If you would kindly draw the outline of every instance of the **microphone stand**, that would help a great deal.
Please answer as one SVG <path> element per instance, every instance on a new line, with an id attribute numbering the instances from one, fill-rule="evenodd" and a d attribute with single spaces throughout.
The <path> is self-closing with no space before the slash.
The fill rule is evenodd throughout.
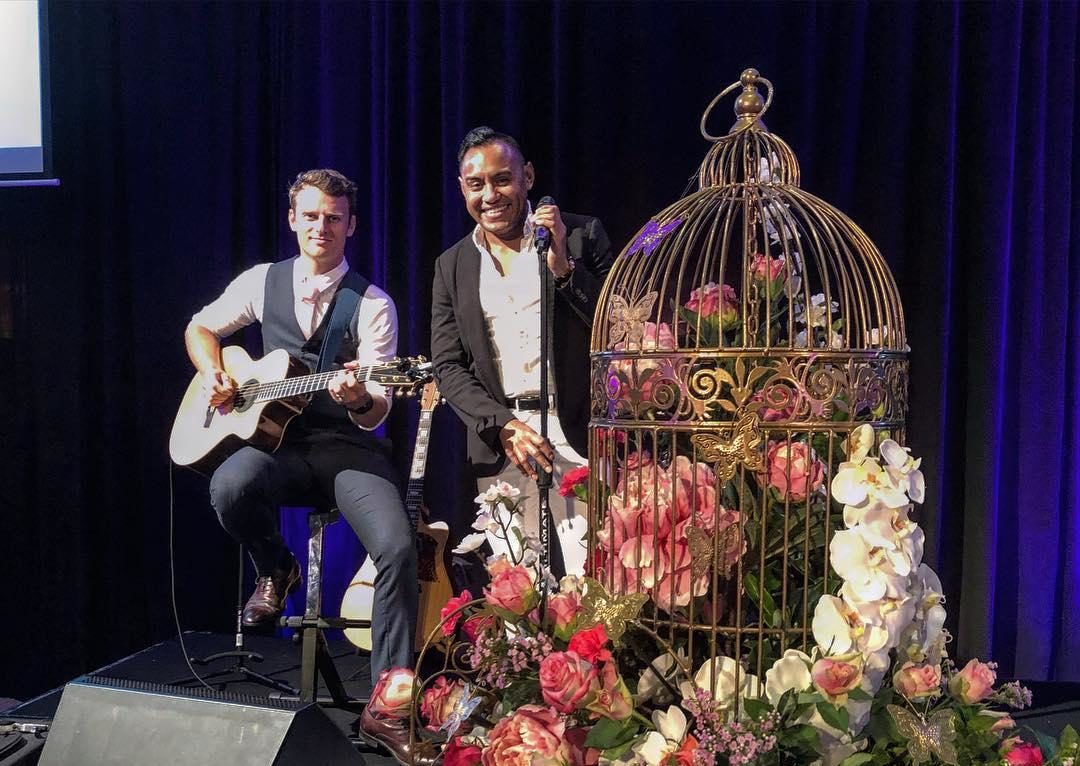
<path id="1" fill-rule="evenodd" d="M 540 283 L 540 342 L 539 365 L 541 373 L 539 386 L 540 398 L 540 434 L 544 440 L 548 441 L 549 396 L 548 380 L 549 374 L 550 316 L 553 286 L 546 259 L 551 240 L 550 235 L 537 242 Z M 542 621 L 546 613 L 548 598 L 547 578 L 550 574 L 550 537 L 551 515 L 549 495 L 553 480 L 553 472 L 540 470 L 537 477 L 539 538 L 541 544 L 540 563 L 541 577 L 544 581 L 541 588 L 540 616 Z"/>

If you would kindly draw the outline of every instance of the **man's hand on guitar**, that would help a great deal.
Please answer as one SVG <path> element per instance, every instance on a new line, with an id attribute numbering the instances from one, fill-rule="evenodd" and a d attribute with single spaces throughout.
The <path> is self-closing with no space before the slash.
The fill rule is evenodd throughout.
<path id="1" fill-rule="evenodd" d="M 358 364 L 354 362 L 348 362 L 344 369 L 335 374 L 328 383 L 328 391 L 332 400 L 351 410 L 364 409 L 364 405 L 370 403 L 372 398 L 365 385 L 356 379 L 355 372 Z"/>
<path id="2" fill-rule="evenodd" d="M 208 369 L 202 373 L 203 388 L 209 402 L 209 406 L 218 410 L 221 414 L 225 414 L 232 409 L 232 401 L 236 391 L 236 383 L 225 371 L 218 369 Z"/>
<path id="3" fill-rule="evenodd" d="M 514 465 L 526 475 L 533 479 L 538 478 L 534 463 L 547 472 L 551 472 L 554 453 L 550 443 L 528 425 L 517 419 L 507 422 L 500 432 L 500 442 L 506 455 Z"/>

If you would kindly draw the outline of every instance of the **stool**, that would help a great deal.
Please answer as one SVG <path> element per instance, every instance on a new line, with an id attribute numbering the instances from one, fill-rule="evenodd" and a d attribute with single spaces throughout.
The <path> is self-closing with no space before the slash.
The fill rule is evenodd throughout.
<path id="1" fill-rule="evenodd" d="M 313 510 L 308 517 L 309 533 L 305 604 L 304 616 L 282 617 L 279 625 L 296 629 L 300 637 L 301 649 L 301 676 L 299 692 L 299 700 L 303 702 L 318 702 L 318 675 L 323 677 L 334 706 L 346 709 L 357 708 L 363 701 L 348 697 L 336 668 L 328 651 L 323 633 L 326 629 L 371 628 L 371 620 L 326 617 L 321 614 L 321 574 L 323 562 L 323 534 L 326 527 L 340 519 L 340 512 L 335 508 Z"/>

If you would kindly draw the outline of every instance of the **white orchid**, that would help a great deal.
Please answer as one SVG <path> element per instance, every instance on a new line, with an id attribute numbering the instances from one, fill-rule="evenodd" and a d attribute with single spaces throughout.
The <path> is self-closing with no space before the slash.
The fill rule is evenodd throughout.
<path id="1" fill-rule="evenodd" d="M 904 552 L 894 542 L 881 537 L 860 525 L 852 529 L 837 531 L 830 544 L 830 553 L 832 565 L 837 574 L 850 586 L 857 601 L 876 601 L 888 595 L 896 597 L 906 594 L 906 579 L 911 569 L 910 562 Z"/>
<path id="2" fill-rule="evenodd" d="M 776 661 L 766 673 L 765 689 L 766 697 L 773 705 L 777 704 L 783 694 L 790 690 L 801 692 L 809 688 L 813 684 L 810 672 L 811 658 L 803 652 L 793 649 L 788 649 L 781 658 Z"/>
<path id="3" fill-rule="evenodd" d="M 886 439 L 880 446 L 879 450 L 887 465 L 886 469 L 893 477 L 897 484 L 901 486 L 913 502 L 923 503 L 925 495 L 925 479 L 919 468 L 922 460 L 911 458 L 909 449 L 901 446 L 892 439 Z"/>
<path id="4" fill-rule="evenodd" d="M 847 604 L 843 599 L 834 596 L 826 595 L 820 598 L 815 608 L 812 624 L 812 629 L 815 641 L 822 651 L 829 655 L 847 654 L 855 650 L 858 641 L 865 631 L 865 626 L 857 611 Z"/>
<path id="5" fill-rule="evenodd" d="M 640 677 L 635 698 L 638 703 L 671 701 L 672 695 L 669 686 L 677 687 L 676 679 L 690 660 L 683 649 L 678 649 L 675 656 L 666 651 L 654 659 Z"/>
<path id="6" fill-rule="evenodd" d="M 841 504 L 852 506 L 861 506 L 869 502 L 880 502 L 890 508 L 906 507 L 910 501 L 904 489 L 892 475 L 883 469 L 876 458 L 864 457 L 860 460 L 841 463 L 831 485 L 832 496 Z"/>
<path id="7" fill-rule="evenodd" d="M 452 550 L 453 553 L 460 554 L 465 554 L 470 553 L 476 550 L 487 541 L 487 535 L 481 532 L 467 534 L 460 542 L 459 545 Z"/>
<path id="8" fill-rule="evenodd" d="M 649 766 L 662 766 L 668 763 L 670 756 L 676 753 L 684 741 L 687 731 L 687 718 L 679 707 L 673 705 L 665 712 L 657 710 L 652 713 L 652 719 L 656 730 L 651 732 L 640 742 L 633 746 L 634 753 Z"/>
<path id="9" fill-rule="evenodd" d="M 863 633 L 858 639 L 858 648 L 865 654 L 892 649 L 900 643 L 902 631 L 913 619 L 916 606 L 914 598 L 909 595 L 897 597 L 886 597 L 874 602 L 858 602 L 853 589 L 846 582 L 840 590 L 840 598 L 847 607 L 855 611 L 863 627 Z"/>
<path id="10" fill-rule="evenodd" d="M 864 423 L 851 431 L 844 440 L 841 446 L 849 461 L 855 463 L 860 463 L 869 453 L 874 446 L 876 439 L 876 433 L 870 424 Z"/>
<path id="11" fill-rule="evenodd" d="M 680 684 L 680 692 L 685 699 L 693 697 L 695 688 L 710 690 L 714 698 L 722 709 L 728 709 L 734 706 L 737 699 L 748 697 L 760 697 L 762 692 L 760 679 L 746 671 L 735 659 L 720 655 L 704 662 L 695 674 L 693 683 L 685 681 Z"/>

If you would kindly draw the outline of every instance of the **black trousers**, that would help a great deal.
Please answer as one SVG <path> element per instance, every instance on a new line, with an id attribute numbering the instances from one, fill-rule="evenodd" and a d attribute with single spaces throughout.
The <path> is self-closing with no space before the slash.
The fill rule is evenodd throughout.
<path id="1" fill-rule="evenodd" d="M 379 572 L 374 585 L 371 665 L 373 682 L 381 671 L 394 666 L 412 666 L 418 594 L 417 562 L 414 535 L 398 489 L 388 477 L 393 475 L 388 459 L 381 453 L 330 434 L 310 434 L 283 444 L 273 455 L 248 446 L 231 455 L 214 473 L 210 486 L 211 502 L 223 528 L 249 551 L 259 576 L 267 576 L 275 569 L 291 565 L 292 557 L 280 533 L 279 508 L 283 505 L 336 505 L 372 558 Z"/>

